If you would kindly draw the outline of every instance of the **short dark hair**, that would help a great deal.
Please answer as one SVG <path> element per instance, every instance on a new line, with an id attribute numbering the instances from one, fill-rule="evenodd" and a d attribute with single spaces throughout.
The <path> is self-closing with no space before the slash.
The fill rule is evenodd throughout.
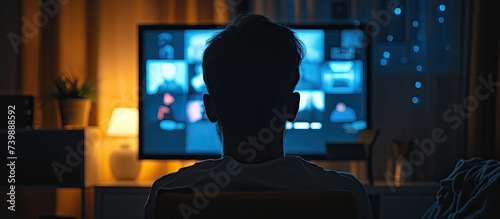
<path id="1" fill-rule="evenodd" d="M 205 83 L 214 103 L 219 121 L 222 126 L 241 129 L 252 132 L 256 131 L 264 125 L 268 125 L 274 108 L 281 109 L 286 103 L 293 92 L 300 76 L 299 66 L 303 57 L 303 45 L 289 28 L 274 23 L 264 16 L 246 13 L 237 16 L 226 26 L 224 30 L 210 39 L 207 43 L 207 47 L 203 56 L 203 75 Z"/>

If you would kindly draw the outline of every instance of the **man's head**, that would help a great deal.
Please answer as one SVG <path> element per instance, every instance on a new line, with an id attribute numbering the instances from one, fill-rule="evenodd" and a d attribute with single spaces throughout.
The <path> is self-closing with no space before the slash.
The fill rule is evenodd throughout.
<path id="1" fill-rule="evenodd" d="M 290 29 L 273 23 L 267 18 L 263 16 L 250 14 L 242 14 L 235 18 L 227 25 L 226 29 L 209 40 L 203 56 L 203 62 L 204 80 L 207 86 L 209 95 L 204 96 L 205 105 L 209 119 L 213 122 L 217 121 L 224 135 L 245 135 L 257 133 L 260 129 L 269 127 L 271 118 L 278 116 L 273 112 L 273 108 L 281 113 L 285 107 L 289 122 L 293 120 L 298 110 L 299 94 L 293 92 L 299 79 L 299 66 L 303 56 L 303 48 L 301 43 Z M 286 121 L 278 120 L 273 126 L 283 125 Z"/>

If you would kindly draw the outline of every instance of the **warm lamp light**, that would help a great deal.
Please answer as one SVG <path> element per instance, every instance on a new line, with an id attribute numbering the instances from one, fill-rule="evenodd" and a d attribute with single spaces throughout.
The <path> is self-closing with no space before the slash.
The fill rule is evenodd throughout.
<path id="1" fill-rule="evenodd" d="M 118 107 L 113 110 L 112 114 L 107 130 L 107 136 L 124 137 L 135 137 L 138 132 L 138 111 L 136 108 L 132 108 Z"/>
<path id="2" fill-rule="evenodd" d="M 115 150 L 110 157 L 110 165 L 113 176 L 119 180 L 132 180 L 136 178 L 140 170 L 140 163 L 135 152 L 131 150 L 128 142 L 123 141 L 119 150 Z M 119 137 L 123 138 L 130 137 L 136 137 L 138 132 L 138 110 L 134 108 L 119 107 L 114 109 L 107 129 L 107 135 L 111 137 Z"/>

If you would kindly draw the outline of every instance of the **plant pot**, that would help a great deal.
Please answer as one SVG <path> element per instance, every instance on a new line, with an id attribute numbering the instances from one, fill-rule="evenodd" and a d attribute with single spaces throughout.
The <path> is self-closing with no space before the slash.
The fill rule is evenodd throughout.
<path id="1" fill-rule="evenodd" d="M 67 98 L 59 100 L 59 104 L 61 115 L 62 124 L 64 129 L 84 129 L 88 124 L 89 115 L 90 113 L 91 103 L 90 99 L 84 98 Z"/>

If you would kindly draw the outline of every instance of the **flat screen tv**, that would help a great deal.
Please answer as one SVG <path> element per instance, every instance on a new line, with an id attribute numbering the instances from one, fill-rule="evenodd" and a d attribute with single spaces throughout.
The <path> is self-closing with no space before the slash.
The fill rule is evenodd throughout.
<path id="1" fill-rule="evenodd" d="M 193 26 L 167 25 L 139 25 L 139 86 L 142 91 L 139 98 L 139 159 L 195 159 L 218 158 L 222 153 L 222 144 L 218 137 L 215 126 L 205 115 L 202 97 L 206 90 L 202 75 L 202 57 L 208 38 L 223 30 L 219 27 L 203 25 Z M 300 67 L 301 77 L 296 89 L 301 96 L 299 113 L 295 121 L 286 123 L 285 146 L 285 155 L 299 155 L 306 159 L 326 159 L 326 143 L 345 142 L 354 142 L 360 130 L 369 128 L 369 104 L 370 44 L 362 26 L 337 25 L 319 26 L 308 26 L 290 26 L 306 48 L 306 54 Z"/>

